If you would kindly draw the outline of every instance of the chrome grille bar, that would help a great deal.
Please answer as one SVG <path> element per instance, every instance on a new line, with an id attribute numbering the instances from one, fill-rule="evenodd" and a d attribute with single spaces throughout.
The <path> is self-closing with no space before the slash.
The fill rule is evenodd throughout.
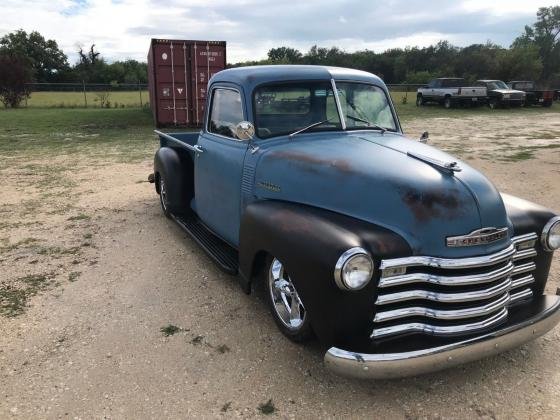
<path id="1" fill-rule="evenodd" d="M 510 299 L 510 303 L 515 303 L 515 302 L 530 298 L 533 294 L 532 290 L 528 288 L 527 288 L 515 293 L 512 293 Z"/>
<path id="2" fill-rule="evenodd" d="M 448 326 L 439 326 L 422 323 L 413 323 L 403 324 L 376 329 L 371 333 L 371 338 L 378 338 L 396 335 L 402 333 L 419 332 L 426 333 L 437 336 L 445 336 L 469 333 L 488 328 L 503 321 L 507 318 L 508 310 L 504 307 L 497 313 L 491 317 L 482 321 L 471 323 Z"/>
<path id="3" fill-rule="evenodd" d="M 471 257 L 454 259 L 423 256 L 416 256 L 392 259 L 388 260 L 382 260 L 380 267 L 381 271 L 388 268 L 403 267 L 421 266 L 454 269 L 460 269 L 482 267 L 499 263 L 500 262 L 507 261 L 515 254 L 515 248 L 513 244 L 503 250 L 494 254 L 475 257 Z"/>
<path id="4" fill-rule="evenodd" d="M 388 321 L 411 316 L 422 316 L 435 319 L 450 320 L 477 317 L 491 314 L 502 308 L 509 303 L 510 297 L 509 293 L 505 293 L 497 300 L 486 305 L 464 309 L 452 310 L 441 310 L 423 307 L 412 307 L 379 312 L 375 315 L 374 322 L 379 322 Z"/>
<path id="5" fill-rule="evenodd" d="M 489 288 L 475 291 L 458 293 L 441 293 L 422 290 L 413 290 L 388 294 L 379 295 L 375 303 L 378 305 L 382 305 L 410 300 L 421 299 L 437 302 L 447 302 L 452 303 L 467 302 L 486 299 L 502 294 L 510 289 L 513 281 L 508 277 L 503 282 Z"/>
<path id="6" fill-rule="evenodd" d="M 385 277 L 380 279 L 378 286 L 382 288 L 415 283 L 426 283 L 445 286 L 459 286 L 493 282 L 512 274 L 514 267 L 513 262 L 509 261 L 505 267 L 485 273 L 473 275 L 459 276 L 443 276 L 424 273 L 416 273 L 398 276 Z"/>
<path id="7" fill-rule="evenodd" d="M 512 280 L 512 285 L 511 289 L 515 289 L 524 286 L 531 284 L 534 282 L 534 278 L 532 274 L 529 274 L 529 275 Z"/>
<path id="8" fill-rule="evenodd" d="M 382 338 L 411 332 L 442 336 L 464 334 L 491 327 L 506 319 L 508 315 L 508 307 L 515 303 L 533 297 L 533 291 L 529 288 L 535 281 L 532 271 L 536 270 L 536 264 L 532 259 L 538 254 L 535 248 L 538 237 L 534 232 L 513 237 L 509 246 L 502 250 L 493 254 L 481 256 L 455 259 L 424 256 L 417 256 L 384 260 L 380 263 L 381 277 L 378 284 L 378 294 L 375 303 L 377 310 L 373 319 L 374 327 L 371 338 Z M 455 286 L 469 287 L 469 291 L 454 292 L 450 291 Z M 454 274 L 458 269 L 465 270 L 473 269 L 477 272 L 458 275 Z M 419 267 L 412 273 L 406 272 L 409 267 Z M 415 300 L 423 300 L 422 305 L 416 302 L 406 303 Z M 430 286 L 428 291 L 426 285 Z"/>

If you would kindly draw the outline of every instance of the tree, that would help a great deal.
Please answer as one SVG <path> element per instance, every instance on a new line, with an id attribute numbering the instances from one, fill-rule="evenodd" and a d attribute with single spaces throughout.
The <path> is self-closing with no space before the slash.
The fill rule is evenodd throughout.
<path id="1" fill-rule="evenodd" d="M 0 100 L 5 106 L 14 108 L 19 106 L 22 100 L 29 97 L 30 91 L 27 84 L 32 80 L 32 70 L 28 63 L 25 59 L 14 55 L 0 54 Z"/>
<path id="2" fill-rule="evenodd" d="M 107 64 L 101 56 L 100 52 L 95 50 L 95 44 L 92 44 L 87 52 L 84 52 L 83 47 L 80 47 L 78 52 L 79 56 L 79 62 L 74 66 L 74 70 L 79 77 L 79 79 L 88 82 L 111 82 L 110 77 L 108 74 Z"/>
<path id="3" fill-rule="evenodd" d="M 67 57 L 54 40 L 47 40 L 38 32 L 34 31 L 29 34 L 25 31 L 21 29 L 8 34 L 0 38 L 0 53 L 16 56 L 27 61 L 32 71 L 32 76 L 39 82 L 47 82 L 52 81 L 57 78 L 58 73 L 67 70 L 69 66 Z"/>
<path id="4" fill-rule="evenodd" d="M 281 63 L 286 64 L 295 64 L 299 62 L 302 57 L 302 53 L 298 50 L 293 48 L 287 47 L 279 47 L 268 50 L 268 59 L 273 63 L 277 64 Z"/>
<path id="5" fill-rule="evenodd" d="M 537 13 L 537 20 L 532 27 L 526 26 L 523 34 L 515 40 L 511 47 L 516 48 L 534 46 L 538 48 L 540 57 L 542 61 L 542 70 L 541 79 L 548 80 L 552 75 L 560 66 L 560 6 L 540 7 Z"/>

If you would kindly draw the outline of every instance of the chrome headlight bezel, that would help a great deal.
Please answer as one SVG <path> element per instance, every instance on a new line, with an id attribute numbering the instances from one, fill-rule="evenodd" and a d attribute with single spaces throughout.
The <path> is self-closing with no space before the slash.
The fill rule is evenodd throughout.
<path id="1" fill-rule="evenodd" d="M 560 246 L 555 248 L 550 245 L 550 236 L 551 232 L 556 229 L 560 230 L 560 216 L 556 216 L 551 218 L 544 227 L 541 236 L 541 245 L 545 251 L 552 252 L 560 248 Z M 557 234 L 560 235 L 560 232 Z"/>
<path id="2" fill-rule="evenodd" d="M 337 286 L 341 289 L 347 291 L 355 291 L 363 289 L 369 282 L 373 276 L 374 270 L 374 263 L 369 253 L 361 247 L 354 247 L 344 252 L 339 258 L 335 266 L 334 275 L 334 279 Z M 365 281 L 357 287 L 353 287 L 349 285 L 345 277 L 344 270 L 348 263 L 351 263 L 353 259 L 364 257 L 368 259 L 369 265 L 369 273 Z"/>

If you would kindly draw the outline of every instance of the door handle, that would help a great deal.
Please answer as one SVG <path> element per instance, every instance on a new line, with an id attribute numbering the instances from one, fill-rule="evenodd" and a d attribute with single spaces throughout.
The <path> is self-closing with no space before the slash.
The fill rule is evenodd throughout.
<path id="1" fill-rule="evenodd" d="M 202 151 L 204 151 L 202 147 L 198 145 L 194 145 L 196 146 L 193 146 L 193 148 L 197 154 L 200 154 L 204 152 Z"/>

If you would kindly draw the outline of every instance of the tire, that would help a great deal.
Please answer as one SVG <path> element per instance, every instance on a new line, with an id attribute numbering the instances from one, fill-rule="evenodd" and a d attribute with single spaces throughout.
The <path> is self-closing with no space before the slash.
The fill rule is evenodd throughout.
<path id="1" fill-rule="evenodd" d="M 547 108 L 552 106 L 552 101 L 550 100 L 543 102 L 542 106 L 544 107 L 548 107 Z"/>
<path id="2" fill-rule="evenodd" d="M 165 175 L 161 174 L 157 177 L 158 189 L 161 207 L 164 214 L 167 218 L 171 218 L 171 213 L 169 207 L 169 203 L 166 185 Z"/>
<path id="3" fill-rule="evenodd" d="M 416 101 L 416 106 L 423 106 L 425 103 L 424 99 L 422 95 L 418 95 Z"/>
<path id="4" fill-rule="evenodd" d="M 445 109 L 449 109 L 452 108 L 452 104 L 453 105 L 450 97 L 445 97 L 443 104 L 443 105 Z"/>
<path id="5" fill-rule="evenodd" d="M 266 265 L 266 269 L 264 273 L 265 279 L 267 300 L 269 304 L 274 320 L 280 330 L 286 337 L 295 342 L 301 342 L 308 341 L 313 335 L 308 314 L 283 264 L 277 259 L 273 257 L 268 257 Z"/>
<path id="6" fill-rule="evenodd" d="M 492 109 L 496 109 L 498 106 L 497 100 L 495 99 L 490 99 L 488 103 L 489 108 Z"/>

